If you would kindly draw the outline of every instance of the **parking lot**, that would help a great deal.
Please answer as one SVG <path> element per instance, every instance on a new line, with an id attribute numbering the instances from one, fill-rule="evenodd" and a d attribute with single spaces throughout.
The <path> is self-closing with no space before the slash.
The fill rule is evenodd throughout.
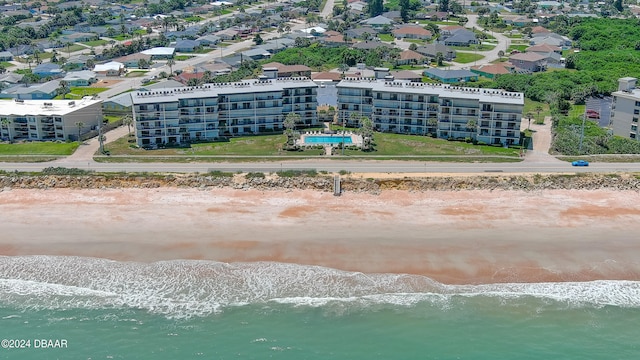
<path id="1" fill-rule="evenodd" d="M 611 117 L 611 113 L 612 97 L 608 96 L 604 97 L 591 97 L 586 100 L 585 117 L 592 120 L 597 121 L 601 127 L 607 127 L 610 125 Z M 593 116 L 594 112 L 599 114 L 599 118 Z"/>

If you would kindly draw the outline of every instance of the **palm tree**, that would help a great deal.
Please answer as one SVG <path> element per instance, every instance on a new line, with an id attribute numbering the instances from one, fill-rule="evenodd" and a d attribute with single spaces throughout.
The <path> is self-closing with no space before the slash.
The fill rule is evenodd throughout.
<path id="1" fill-rule="evenodd" d="M 348 65 L 343 63 L 338 68 L 338 69 L 342 74 L 343 79 L 344 77 L 345 72 L 349 70 L 349 66 Z"/>
<path id="2" fill-rule="evenodd" d="M 466 125 L 466 129 L 470 134 L 471 135 L 470 137 L 474 139 L 477 131 L 476 129 L 477 127 L 477 120 L 473 118 L 468 120 Z"/>
<path id="3" fill-rule="evenodd" d="M 131 115 L 127 115 L 122 118 L 123 125 L 126 125 L 128 128 L 129 136 L 131 136 L 131 127 L 133 124 L 133 118 Z"/>
<path id="4" fill-rule="evenodd" d="M 299 114 L 291 112 L 291 113 L 287 114 L 283 123 L 284 129 L 285 127 L 285 132 L 284 132 L 287 137 L 287 141 L 286 145 L 289 147 L 293 147 L 294 143 L 296 123 L 300 122 L 301 118 Z"/>
<path id="5" fill-rule="evenodd" d="M 173 70 L 172 69 L 173 65 L 177 64 L 176 63 L 174 59 L 173 58 L 169 58 L 171 59 L 168 59 L 166 63 L 170 68 L 170 73 L 173 74 Z"/>
<path id="6" fill-rule="evenodd" d="M 81 142 L 80 137 L 82 128 L 85 126 L 85 123 L 81 121 L 79 121 L 74 124 L 78 127 L 78 142 Z"/>
<path id="7" fill-rule="evenodd" d="M 543 110 L 542 106 L 541 105 L 537 105 L 534 110 L 537 114 L 537 121 L 540 122 L 540 114 Z"/>
<path id="8" fill-rule="evenodd" d="M 56 91 L 58 95 L 62 95 L 62 99 L 65 99 L 67 93 L 70 93 L 70 87 L 68 82 L 63 80 L 61 82 L 60 80 L 59 86 Z"/>
<path id="9" fill-rule="evenodd" d="M 531 112 L 527 112 L 526 115 L 525 115 L 528 120 L 528 129 L 530 129 L 530 124 L 533 117 L 533 114 Z"/>
<path id="10" fill-rule="evenodd" d="M 373 141 L 373 122 L 369 117 L 363 116 L 360 119 L 360 132 L 363 139 L 363 145 L 362 150 L 367 151 L 371 149 Z"/>
<path id="11" fill-rule="evenodd" d="M 2 125 L 2 127 L 6 127 L 7 129 L 9 141 L 11 143 L 13 139 L 12 138 L 11 134 L 11 130 L 10 126 L 12 122 L 12 120 L 8 118 L 2 118 L 0 121 L 0 122 Z"/>

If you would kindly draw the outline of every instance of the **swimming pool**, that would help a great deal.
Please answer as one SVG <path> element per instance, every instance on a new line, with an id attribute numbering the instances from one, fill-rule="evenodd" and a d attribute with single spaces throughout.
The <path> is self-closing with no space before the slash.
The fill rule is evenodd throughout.
<path id="1" fill-rule="evenodd" d="M 351 144 L 352 140 L 350 135 L 341 136 L 338 135 L 334 136 L 304 136 L 304 144 L 339 144 L 344 142 L 346 144 Z"/>

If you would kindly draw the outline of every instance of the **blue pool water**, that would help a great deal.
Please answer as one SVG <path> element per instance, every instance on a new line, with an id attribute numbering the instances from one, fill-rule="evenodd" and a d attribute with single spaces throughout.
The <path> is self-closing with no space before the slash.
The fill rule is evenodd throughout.
<path id="1" fill-rule="evenodd" d="M 350 136 L 342 136 L 339 135 L 335 136 L 308 136 L 303 139 L 306 144 L 338 144 L 340 143 L 351 144 L 352 140 Z"/>

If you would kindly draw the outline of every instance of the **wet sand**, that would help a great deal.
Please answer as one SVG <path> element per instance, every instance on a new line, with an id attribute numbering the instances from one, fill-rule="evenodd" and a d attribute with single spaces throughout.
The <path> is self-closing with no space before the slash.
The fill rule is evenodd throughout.
<path id="1" fill-rule="evenodd" d="M 283 190 L 261 191 L 256 190 L 161 188 L 157 189 L 53 190 L 14 189 L 0 192 L 0 255 L 67 255 L 99 257 L 125 261 L 152 261 L 174 259 L 202 259 L 227 262 L 272 261 L 326 266 L 351 271 L 423 274 L 445 283 L 466 283 L 576 281 L 603 279 L 640 280 L 640 243 L 637 229 L 640 216 L 640 192 L 597 190 L 562 190 L 535 192 L 509 191 L 432 191 L 424 192 L 384 191 L 379 195 L 347 193 L 337 198 L 330 193 L 309 190 L 287 191 Z"/>

